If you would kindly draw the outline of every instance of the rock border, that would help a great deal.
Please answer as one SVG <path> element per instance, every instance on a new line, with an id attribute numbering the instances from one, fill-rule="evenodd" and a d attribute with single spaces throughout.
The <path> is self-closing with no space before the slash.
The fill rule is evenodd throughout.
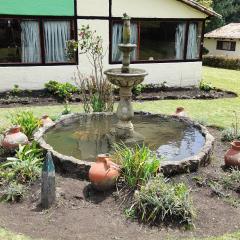
<path id="1" fill-rule="evenodd" d="M 109 116 L 114 114 L 112 113 L 95 113 L 91 114 L 83 113 L 73 113 L 75 114 L 64 115 L 57 121 L 52 125 L 40 128 L 34 135 L 34 140 L 38 142 L 41 147 L 46 151 L 50 151 L 52 154 L 56 169 L 61 173 L 68 174 L 74 177 L 84 179 L 88 179 L 88 174 L 90 167 L 92 163 L 69 156 L 61 154 L 53 149 L 53 147 L 46 143 L 43 137 L 46 132 L 59 125 L 64 125 L 69 124 L 82 117 L 86 117 L 87 116 L 91 117 L 94 115 L 100 115 Z M 162 172 L 166 175 L 172 175 L 180 173 L 185 173 L 190 172 L 197 171 L 200 166 L 207 166 L 210 162 L 213 149 L 214 145 L 214 137 L 208 132 L 207 128 L 203 126 L 198 123 L 193 121 L 188 118 L 183 117 L 179 117 L 161 114 L 154 114 L 147 112 L 135 112 L 136 115 L 150 115 L 156 117 L 160 117 L 166 119 L 173 119 L 177 121 L 183 122 L 200 130 L 206 141 L 204 145 L 199 153 L 193 156 L 177 161 L 166 161 L 162 162 L 161 167 Z"/>

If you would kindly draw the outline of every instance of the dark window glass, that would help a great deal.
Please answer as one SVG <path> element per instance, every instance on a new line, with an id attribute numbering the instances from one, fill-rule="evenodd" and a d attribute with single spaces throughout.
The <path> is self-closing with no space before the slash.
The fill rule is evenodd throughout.
<path id="1" fill-rule="evenodd" d="M 41 43 L 40 30 L 40 20 L 38 19 L 31 20 L 27 19 L 0 19 L 0 63 L 20 63 L 28 64 L 35 63 L 42 63 L 42 52 L 45 63 L 65 63 L 69 62 L 66 56 L 66 41 L 67 41 L 74 37 L 74 27 L 71 20 L 53 20 L 55 21 L 45 20 L 43 22 L 43 39 Z M 71 64 L 75 62 L 75 60 L 71 60 Z"/>
<path id="2" fill-rule="evenodd" d="M 217 50 L 233 51 L 237 50 L 236 49 L 236 42 L 230 41 L 217 41 Z"/>
<path id="3" fill-rule="evenodd" d="M 21 62 L 21 49 L 22 51 L 21 42 L 21 28 L 20 23 L 18 20 L 10 19 L 0 19 L 0 63 L 10 63 L 8 62 L 16 63 Z"/>
<path id="4" fill-rule="evenodd" d="M 131 61 L 163 61 L 180 60 L 184 60 L 186 54 L 186 59 L 200 59 L 201 42 L 202 30 L 202 22 L 189 22 L 189 29 L 186 22 L 179 22 L 147 21 L 136 21 L 131 24 L 131 30 L 132 34 L 131 38 L 131 43 L 137 44 L 137 47 L 131 55 Z M 112 62 L 118 62 L 122 60 L 122 55 L 117 45 L 122 42 L 122 22 L 113 22 L 112 33 Z M 188 33 L 186 32 L 188 29 Z"/>

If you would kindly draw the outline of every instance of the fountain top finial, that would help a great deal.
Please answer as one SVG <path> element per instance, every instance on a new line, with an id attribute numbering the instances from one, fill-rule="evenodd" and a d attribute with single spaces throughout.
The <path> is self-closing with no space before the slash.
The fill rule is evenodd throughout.
<path id="1" fill-rule="evenodd" d="M 124 13 L 123 16 L 123 18 L 121 19 L 126 20 L 130 20 L 132 18 L 126 14 L 128 13 Z"/>

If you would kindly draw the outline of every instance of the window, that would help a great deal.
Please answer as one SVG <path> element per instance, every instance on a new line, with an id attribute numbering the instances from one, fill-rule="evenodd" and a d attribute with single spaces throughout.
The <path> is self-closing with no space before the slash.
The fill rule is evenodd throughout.
<path id="1" fill-rule="evenodd" d="M 69 62 L 66 56 L 66 42 L 74 37 L 73 29 L 74 29 L 72 20 L 51 20 L 43 19 L 45 20 L 35 19 L 0 19 L 0 63 L 4 64 L 8 63 L 13 64 L 44 64 L 67 63 Z"/>
<path id="2" fill-rule="evenodd" d="M 217 50 L 222 50 L 231 51 L 235 51 L 236 49 L 236 42 L 230 41 L 217 41 Z"/>
<path id="3" fill-rule="evenodd" d="M 179 22 L 167 21 L 154 21 L 144 20 L 142 21 L 136 21 L 131 24 L 131 31 L 132 33 L 131 38 L 131 42 L 137 44 L 137 47 L 131 55 L 131 60 L 139 62 L 144 61 L 172 61 L 179 60 L 177 61 L 190 60 L 199 60 L 200 58 L 201 41 L 202 33 L 202 22 L 191 22 L 183 21 Z M 112 62 L 120 62 L 122 58 L 121 53 L 117 45 L 122 42 L 122 22 L 114 21 L 112 25 Z"/>

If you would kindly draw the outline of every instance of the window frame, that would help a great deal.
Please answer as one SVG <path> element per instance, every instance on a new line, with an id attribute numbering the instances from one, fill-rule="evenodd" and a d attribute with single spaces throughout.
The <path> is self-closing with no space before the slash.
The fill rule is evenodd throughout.
<path id="1" fill-rule="evenodd" d="M 131 61 L 131 64 L 142 64 L 161 63 L 165 63 L 192 62 L 197 62 L 202 61 L 203 49 L 203 45 L 205 26 L 205 19 L 169 19 L 161 18 L 163 19 L 157 18 L 132 18 L 132 23 L 137 23 L 143 21 L 147 21 L 168 22 L 173 22 L 186 23 L 185 41 L 184 48 L 184 58 L 182 59 L 173 59 L 153 60 L 143 60 Z M 193 22 L 201 23 L 202 25 L 202 31 L 201 35 L 200 46 L 199 57 L 196 59 L 187 59 L 187 45 L 188 41 L 189 27 L 190 23 L 195 23 Z M 122 22 L 122 18 L 111 18 L 109 24 L 109 64 L 115 65 L 116 64 L 120 64 L 123 62 L 119 61 L 116 62 L 112 60 L 112 32 L 113 24 L 117 22 Z"/>
<path id="2" fill-rule="evenodd" d="M 217 50 L 225 51 L 234 52 L 236 51 L 236 41 L 226 40 L 217 40 L 216 49 Z M 232 44 L 230 45 L 230 49 L 224 49 L 223 47 L 223 43 L 226 43 L 224 42 Z"/>
<path id="3" fill-rule="evenodd" d="M 71 39 L 73 39 L 77 40 L 77 22 L 75 18 L 74 17 L 58 16 L 24 16 L 18 16 L 20 15 L 14 16 L 1 16 L 0 14 L 0 20 L 3 19 L 15 19 L 20 21 L 23 20 L 28 20 L 37 21 L 39 25 L 40 39 L 40 48 L 41 57 L 40 55 L 41 62 L 39 63 L 22 63 L 12 62 L 0 63 L 0 67 L 13 66 L 48 66 L 69 65 L 77 65 L 78 63 L 78 59 L 77 52 L 74 61 L 68 62 L 56 62 L 46 63 L 45 58 L 44 36 L 44 21 L 70 21 L 70 27 Z"/>

